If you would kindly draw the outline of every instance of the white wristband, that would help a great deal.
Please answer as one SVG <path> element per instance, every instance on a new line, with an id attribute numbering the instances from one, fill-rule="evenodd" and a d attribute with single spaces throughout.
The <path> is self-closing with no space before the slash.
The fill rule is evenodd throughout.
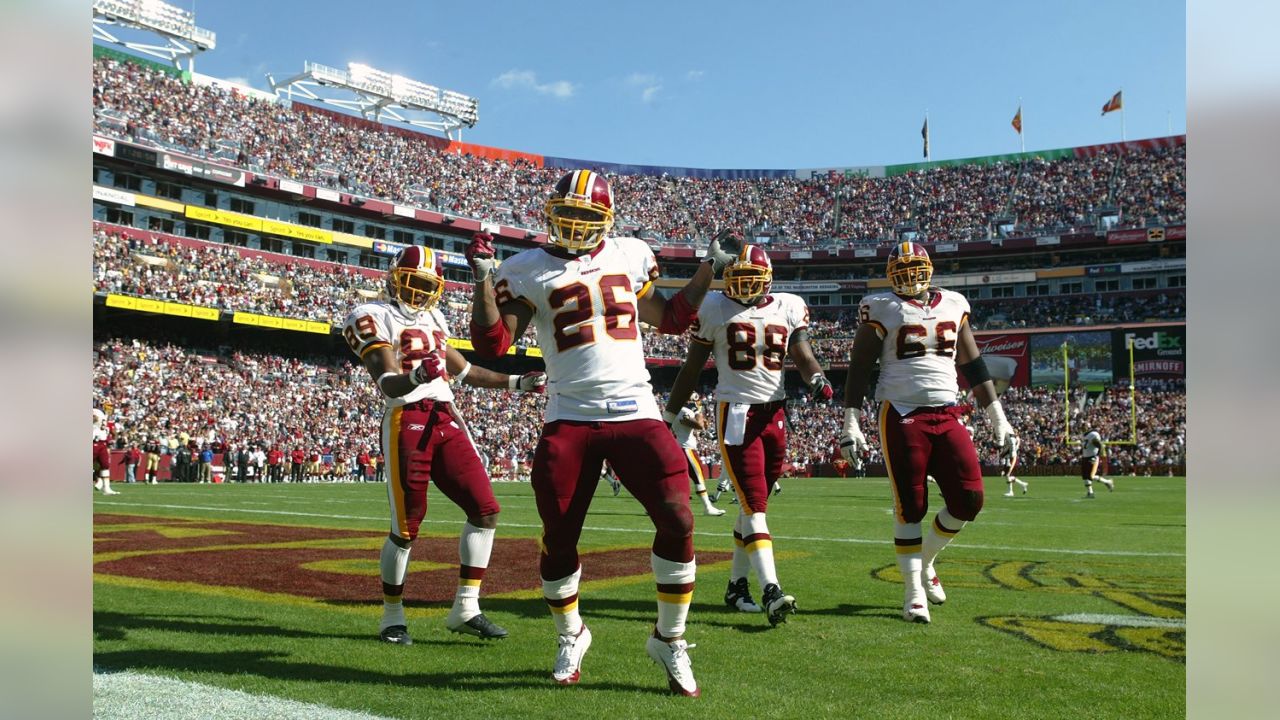
<path id="1" fill-rule="evenodd" d="M 393 371 L 390 371 L 385 373 L 378 378 L 376 383 L 381 391 L 385 394 L 389 396 L 390 394 L 382 384 L 390 377 L 395 377 L 401 374 Z M 412 381 L 412 375 L 410 375 L 411 383 Z"/>
<path id="2" fill-rule="evenodd" d="M 987 416 L 993 426 L 997 427 L 1003 424 L 1007 425 L 1007 420 L 1000 401 L 997 399 L 985 408 Z"/>
<path id="3" fill-rule="evenodd" d="M 844 419 L 843 430 L 844 434 L 851 436 L 861 433 L 858 420 L 859 412 L 858 408 L 850 408 L 848 407 L 844 409 Z"/>
<path id="4" fill-rule="evenodd" d="M 519 380 L 521 376 L 519 375 L 508 375 L 508 390 L 514 390 L 518 389 Z"/>
<path id="5" fill-rule="evenodd" d="M 456 384 L 461 384 L 472 368 L 471 362 L 467 362 L 463 369 L 455 376 L 452 378 L 452 382 Z"/>

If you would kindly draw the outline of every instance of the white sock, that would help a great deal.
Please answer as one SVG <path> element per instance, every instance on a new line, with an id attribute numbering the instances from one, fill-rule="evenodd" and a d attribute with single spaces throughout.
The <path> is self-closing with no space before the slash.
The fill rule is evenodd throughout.
<path id="1" fill-rule="evenodd" d="M 544 597 L 551 611 L 559 635 L 575 636 L 582 630 L 582 622 L 578 607 L 578 591 L 582 569 L 580 565 L 571 575 L 555 580 L 542 580 Z"/>
<path id="2" fill-rule="evenodd" d="M 659 634 L 667 639 L 681 637 L 684 633 L 696 575 L 696 558 L 686 562 L 669 560 L 651 553 L 651 563 L 657 587 L 657 602 L 658 614 L 656 629 Z"/>
<path id="3" fill-rule="evenodd" d="M 746 518 L 745 524 L 747 528 L 743 538 L 746 550 L 751 563 L 762 588 L 770 584 L 778 584 L 777 575 L 772 546 L 772 539 L 769 533 L 764 513 L 754 513 Z"/>
<path id="4" fill-rule="evenodd" d="M 926 574 L 926 579 L 932 577 L 931 571 L 938 554 L 948 544 L 953 540 L 955 536 L 967 523 L 956 519 L 944 508 L 937 513 L 928 533 L 923 537 L 922 552 L 922 559 Z"/>
<path id="5" fill-rule="evenodd" d="M 905 585 L 908 596 L 918 595 L 923 592 L 922 571 L 923 566 L 921 529 L 919 523 L 900 523 L 895 521 L 894 535 L 897 563 Z"/>
<path id="6" fill-rule="evenodd" d="M 384 596 L 383 615 L 379 630 L 395 625 L 405 625 L 406 623 L 402 597 L 410 552 L 409 547 L 402 548 L 387 537 L 381 552 L 380 565 Z"/>
<path id="7" fill-rule="evenodd" d="M 459 582 L 453 607 L 449 615 L 449 622 L 455 625 L 457 621 L 464 622 L 481 613 L 478 601 L 481 583 L 490 559 L 495 530 L 478 528 L 466 521 L 459 539 L 459 555 L 460 559 Z"/>

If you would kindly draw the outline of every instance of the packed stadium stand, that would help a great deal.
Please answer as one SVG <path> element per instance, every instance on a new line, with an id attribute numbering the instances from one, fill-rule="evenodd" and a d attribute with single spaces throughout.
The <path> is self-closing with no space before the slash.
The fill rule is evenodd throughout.
<path id="1" fill-rule="evenodd" d="M 376 452 L 381 400 L 334 330 L 354 305 L 379 295 L 388 258 L 408 243 L 441 249 L 451 287 L 440 305 L 455 333 L 465 337 L 469 314 L 469 273 L 459 251 L 476 230 L 496 235 L 500 259 L 544 241 L 540 210 L 548 189 L 567 167 L 590 166 L 610 175 L 621 216 L 616 230 L 648 240 L 662 262 L 667 292 L 691 275 L 708 234 L 721 227 L 741 228 L 775 258 L 775 289 L 800 294 L 811 305 L 814 349 L 840 392 L 860 296 L 883 288 L 885 248 L 902 239 L 924 242 L 934 254 L 938 284 L 967 294 L 984 353 L 1010 358 L 1005 405 L 1022 438 L 1024 472 L 1062 473 L 1074 459 L 1062 418 L 1088 416 L 1115 445 L 1110 454 L 1111 473 L 1182 473 L 1185 460 L 1185 136 L 922 165 L 812 170 L 711 170 L 628 166 L 468 145 L 192 76 L 96 47 L 94 62 L 94 402 L 111 416 L 117 448 L 180 437 L 217 448 L 255 446 L 319 454 L 337 465 L 361 452 Z M 464 388 L 457 402 L 497 472 L 510 474 L 536 442 L 540 398 Z M 839 404 L 813 406 L 790 377 L 792 473 L 830 474 Z M 645 343 L 656 390 L 667 389 L 685 352 L 686 338 L 648 334 Z M 514 370 L 538 366 L 540 354 L 531 330 L 502 363 Z M 876 423 L 864 420 L 872 446 L 871 472 L 878 471 Z M 975 413 L 980 436 L 986 419 Z"/>

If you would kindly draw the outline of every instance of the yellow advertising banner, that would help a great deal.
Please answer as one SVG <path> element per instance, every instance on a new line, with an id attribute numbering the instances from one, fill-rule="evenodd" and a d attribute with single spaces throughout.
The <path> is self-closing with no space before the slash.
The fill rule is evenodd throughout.
<path id="1" fill-rule="evenodd" d="M 320 243 L 333 243 L 335 233 L 318 228 L 307 227 L 268 219 L 262 219 L 262 232 Z"/>
<path id="2" fill-rule="evenodd" d="M 236 312 L 233 316 L 233 323 L 251 325 L 268 328 L 320 334 L 330 334 L 331 326 L 324 322 L 269 316 L 243 312 Z"/>
<path id="3" fill-rule="evenodd" d="M 461 351 L 474 351 L 474 344 L 468 339 L 456 337 L 451 337 L 447 339 L 447 344 Z M 535 357 L 541 357 L 541 351 L 537 348 L 528 348 L 524 354 Z M 516 348 L 512 345 L 505 354 L 514 356 L 517 352 Z"/>
<path id="4" fill-rule="evenodd" d="M 365 238 L 341 232 L 332 232 L 332 241 L 337 243 L 359 247 L 369 249 L 373 247 L 373 240 L 370 238 Z"/>
<path id="5" fill-rule="evenodd" d="M 157 314 L 164 314 L 206 320 L 217 321 L 220 316 L 220 311 L 216 308 L 204 307 L 178 303 L 172 303 L 151 299 L 111 294 L 106 297 L 106 306 Z"/>
<path id="6" fill-rule="evenodd" d="M 252 216 L 233 212 L 188 205 L 185 209 L 186 216 L 194 219 L 207 221 L 254 231 L 262 232 L 263 219 Z"/>
<path id="7" fill-rule="evenodd" d="M 135 195 L 135 201 L 136 205 L 145 206 L 168 211 L 180 214 L 184 213 L 184 204 L 170 200 L 142 195 Z"/>

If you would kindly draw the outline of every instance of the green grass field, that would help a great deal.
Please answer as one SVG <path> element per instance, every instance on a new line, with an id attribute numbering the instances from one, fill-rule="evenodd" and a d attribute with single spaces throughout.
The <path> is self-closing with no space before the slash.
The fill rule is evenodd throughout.
<path id="1" fill-rule="evenodd" d="M 558 687 L 549 680 L 556 635 L 536 583 L 537 516 L 528 484 L 495 484 L 503 509 L 499 537 L 510 549 L 495 553 L 481 603 L 489 616 L 510 630 L 510 639 L 489 643 L 446 632 L 442 623 L 454 586 L 459 511 L 433 490 L 425 535 L 416 547 L 406 591 L 413 647 L 388 646 L 375 639 L 381 608 L 376 555 L 387 526 L 385 485 L 120 485 L 117 497 L 95 495 L 94 660 L 97 671 L 135 671 L 394 718 L 515 717 L 659 718 L 685 714 L 729 718 L 1168 718 L 1185 714 L 1185 479 L 1119 477 L 1116 491 L 1086 502 L 1078 478 L 1031 478 L 1031 494 L 1005 499 L 1003 481 L 989 478 L 985 510 L 938 559 L 949 598 L 926 627 L 899 619 L 902 596 L 891 543 L 891 502 L 886 480 L 789 480 L 768 514 L 783 587 L 798 598 L 800 613 L 773 630 L 762 616 L 731 612 L 721 601 L 728 574 L 733 504 L 724 518 L 695 515 L 700 567 L 687 636 L 702 699 L 670 698 L 664 674 L 643 651 L 656 611 L 648 560 L 651 526 L 633 498 L 612 496 L 602 482 L 584 533 L 581 612 L 595 635 L 577 687 Z M 193 707 L 191 717 L 211 717 L 212 711 Z M 500 556 L 519 566 L 500 569 Z M 434 592 L 440 601 L 414 602 Z"/>

